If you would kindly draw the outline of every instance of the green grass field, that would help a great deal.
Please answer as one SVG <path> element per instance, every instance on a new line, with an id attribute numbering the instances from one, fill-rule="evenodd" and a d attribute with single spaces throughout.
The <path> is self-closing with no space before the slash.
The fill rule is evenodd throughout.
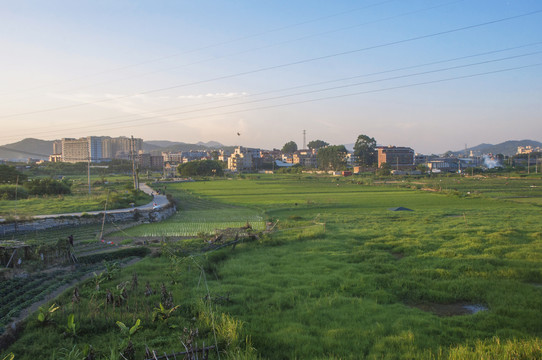
<path id="1" fill-rule="evenodd" d="M 60 301 L 64 310 L 55 321 L 63 325 L 70 311 L 77 313 L 81 331 L 76 337 L 66 337 L 59 326 L 52 326 L 46 336 L 35 320 L 30 322 L 22 338 L 11 348 L 17 360 L 34 358 L 46 351 L 77 348 L 82 350 L 91 343 L 104 359 L 120 340 L 116 319 L 131 324 L 139 317 L 145 329 L 133 336 L 136 353 L 142 356 L 145 345 L 163 352 L 181 348 L 178 338 L 183 336 L 183 328 L 199 328 L 199 343 L 218 344 L 223 358 L 304 359 L 542 359 L 542 230 L 538 188 L 539 179 L 515 179 L 511 191 L 509 178 L 492 178 L 487 181 L 447 178 L 435 179 L 458 186 L 426 191 L 416 188 L 433 187 L 433 178 L 381 184 L 362 178 L 344 178 L 262 175 L 246 179 L 222 180 L 168 185 L 168 189 L 180 202 L 182 210 L 176 217 L 163 224 L 165 228 L 185 219 L 194 219 L 221 209 L 252 213 L 276 224 L 275 232 L 236 247 L 186 257 L 177 252 L 183 242 L 161 244 L 162 257 L 147 259 L 102 286 L 113 289 L 137 271 L 140 285 L 149 282 L 156 290 L 163 281 L 181 309 L 169 319 L 174 328 L 152 320 L 151 309 L 160 301 L 158 293 L 148 298 L 130 293 L 127 307 L 112 308 L 101 305 L 103 293 L 95 293 L 91 286 L 81 286 L 83 301 L 74 310 L 68 293 Z M 455 311 L 467 304 L 483 310 L 473 314 Z M 400 206 L 415 210 L 395 212 L 388 209 Z M 147 230 L 132 228 L 140 237 Z M 211 303 L 202 302 L 210 297 Z"/>
<path id="2" fill-rule="evenodd" d="M 146 204 L 152 201 L 152 197 L 148 195 L 141 193 L 135 198 L 131 192 L 130 189 L 132 183 L 130 177 L 124 176 L 111 176 L 107 177 L 108 184 L 101 183 L 102 178 L 96 177 L 91 177 L 91 195 L 88 194 L 87 178 L 80 176 L 68 176 L 69 180 L 73 181 L 72 190 L 72 194 L 68 195 L 47 196 L 41 197 L 30 197 L 26 199 L 12 200 L 0 200 L 0 217 L 8 218 L 18 216 L 28 216 L 54 214 L 79 212 L 96 211 L 103 210 L 107 201 L 108 205 L 108 209 L 128 207 L 130 202 L 134 202 L 137 206 Z"/>

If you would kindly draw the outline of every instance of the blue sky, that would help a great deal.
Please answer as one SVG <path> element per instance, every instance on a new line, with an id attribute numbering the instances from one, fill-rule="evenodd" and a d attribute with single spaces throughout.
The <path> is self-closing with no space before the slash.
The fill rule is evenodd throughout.
<path id="1" fill-rule="evenodd" d="M 274 148 L 294 139 L 301 148 L 305 129 L 309 140 L 321 139 L 333 144 L 354 143 L 359 134 L 367 134 L 383 145 L 409 146 L 420 153 L 437 153 L 485 143 L 524 139 L 542 140 L 542 5 L 541 1 L 465 0 L 273 1 L 3 1 L 0 7 L 0 43 L 2 47 L 0 82 L 0 145 L 30 137 L 53 139 L 91 135 L 134 136 L 152 140 L 193 142 L 215 140 L 225 144 Z"/>

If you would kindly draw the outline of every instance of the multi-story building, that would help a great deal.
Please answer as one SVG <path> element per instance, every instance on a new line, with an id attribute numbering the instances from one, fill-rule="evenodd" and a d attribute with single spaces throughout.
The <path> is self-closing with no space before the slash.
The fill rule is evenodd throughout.
<path id="1" fill-rule="evenodd" d="M 163 161 L 164 163 L 169 162 L 183 163 L 182 162 L 183 157 L 182 152 L 173 153 L 169 152 L 162 152 Z"/>
<path id="2" fill-rule="evenodd" d="M 377 146 L 378 158 L 378 165 L 380 168 L 384 162 L 390 165 L 392 169 L 396 170 L 403 169 L 409 169 L 413 167 L 414 163 L 414 150 L 408 147 L 384 146 Z"/>
<path id="3" fill-rule="evenodd" d="M 181 152 L 182 156 L 182 159 L 183 163 L 186 162 L 197 160 L 202 160 L 211 158 L 208 151 L 196 150 L 191 150 L 189 151 L 185 151 Z"/>
<path id="4" fill-rule="evenodd" d="M 260 155 L 260 149 L 252 148 L 247 148 L 239 146 L 235 150 L 233 154 L 228 158 L 228 169 L 235 172 L 240 171 L 251 170 L 260 168 L 262 164 L 262 159 Z"/>
<path id="5" fill-rule="evenodd" d="M 61 155 L 62 153 L 62 141 L 60 140 L 55 140 L 53 143 L 53 151 L 52 155 Z"/>
<path id="6" fill-rule="evenodd" d="M 162 170 L 164 162 L 163 161 L 163 157 L 160 155 L 152 155 L 149 153 L 144 153 L 141 150 L 137 156 L 137 161 L 139 165 L 139 167 L 145 169 Z"/>
<path id="7" fill-rule="evenodd" d="M 541 147 L 537 147 L 531 146 L 527 145 L 529 146 L 518 146 L 517 150 L 517 154 L 527 154 L 535 152 L 542 152 L 542 148 Z"/>
<path id="8" fill-rule="evenodd" d="M 102 151 L 104 159 L 130 159 L 131 154 L 137 154 L 142 148 L 143 144 L 143 140 L 140 138 L 118 137 L 114 138 L 107 137 L 103 137 L 102 144 Z"/>
<path id="9" fill-rule="evenodd" d="M 77 139 L 63 138 L 62 141 L 62 161 L 74 163 L 87 161 L 94 162 L 99 162 L 103 160 L 102 151 L 102 137 L 90 136 L 89 137 Z"/>
<path id="10" fill-rule="evenodd" d="M 460 160 L 457 158 L 436 158 L 427 162 L 427 166 L 431 172 L 457 172 L 460 167 Z"/>
<path id="11" fill-rule="evenodd" d="M 314 168 L 318 167 L 318 160 L 316 150 L 312 149 L 305 149 L 303 150 L 299 150 L 292 154 L 291 159 L 293 164 L 299 164 L 304 167 L 310 168 Z"/>

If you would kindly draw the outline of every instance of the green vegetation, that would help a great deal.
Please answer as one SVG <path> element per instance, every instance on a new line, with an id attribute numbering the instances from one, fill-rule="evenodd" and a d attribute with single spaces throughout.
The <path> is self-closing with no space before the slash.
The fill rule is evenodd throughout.
<path id="1" fill-rule="evenodd" d="M 346 169 L 346 165 L 345 156 L 348 153 L 344 145 L 333 145 L 322 148 L 318 151 L 318 167 L 323 170 L 334 170 L 334 171 Z"/>
<path id="2" fill-rule="evenodd" d="M 14 166 L 4 165 L 5 164 L 0 164 L 0 184 L 15 184 L 19 182 L 20 183 L 24 182 L 26 180 L 27 176 L 18 171 Z"/>
<path id="3" fill-rule="evenodd" d="M 166 227 L 212 214 L 213 218 L 240 212 L 256 214 L 274 225 L 274 233 L 259 235 L 258 240 L 204 253 L 185 254 L 186 244 L 207 246 L 200 238 L 175 242 L 167 239 L 159 245 L 160 257 L 147 258 L 130 268 L 100 281 L 98 287 L 93 279 L 80 286 L 80 302 L 72 302 L 73 292 L 53 301 L 62 308 L 52 314 L 53 324 L 44 332 L 37 315 L 30 320 L 23 335 L 4 355 L 14 352 L 17 360 L 35 358 L 53 351 L 87 351 L 91 345 L 98 360 L 120 353 L 128 354 L 130 341 L 136 358 L 142 358 L 146 346 L 161 352 L 184 349 L 179 339 L 218 346 L 221 357 L 229 358 L 308 359 L 542 359 L 542 229 L 540 225 L 540 178 L 463 178 L 455 177 L 374 179 L 361 177 L 337 178 L 295 175 L 263 176 L 244 179 L 168 184 L 168 191 L 177 199 L 182 210 L 162 225 Z M 150 224 L 126 230 L 142 237 Z M 64 335 L 71 314 L 75 330 L 69 336 Z M 482 311 L 473 314 L 465 313 L 465 305 Z M 396 212 L 388 209 L 401 206 L 415 210 Z"/>
<path id="4" fill-rule="evenodd" d="M 197 161 L 191 161 L 182 164 L 178 166 L 178 173 L 182 176 L 188 177 L 195 176 L 223 176 L 224 173 L 220 162 L 213 160 L 201 160 Z"/>
<path id="5" fill-rule="evenodd" d="M 184 191 L 180 191 L 181 186 L 177 184 L 168 185 L 168 192 L 173 194 L 177 201 L 178 205 L 178 212 L 167 220 L 157 223 L 146 224 L 112 234 L 112 236 L 145 237 L 165 237 L 196 236 L 202 234 L 209 234 L 214 233 L 216 229 L 220 229 L 241 227 L 249 223 L 255 230 L 262 230 L 266 227 L 261 211 L 252 208 L 236 206 L 220 203 L 206 199 Z M 214 182 L 205 182 L 204 184 L 214 184 Z"/>
<path id="6" fill-rule="evenodd" d="M 107 209 L 124 208 L 129 208 L 130 204 L 141 205 L 146 204 L 152 201 L 152 197 L 141 192 L 132 190 L 132 183 L 130 178 L 125 176 L 112 176 L 107 178 L 91 178 L 91 195 L 88 194 L 88 182 L 86 177 L 74 176 L 60 181 L 44 178 L 37 178 L 28 183 L 28 186 L 19 186 L 17 190 L 17 202 L 13 201 L 15 197 L 14 185 L 5 185 L 0 188 L 0 217 L 28 216 L 50 214 L 81 212 L 103 210 L 107 201 Z M 67 184 L 71 184 L 71 193 L 65 193 Z"/>

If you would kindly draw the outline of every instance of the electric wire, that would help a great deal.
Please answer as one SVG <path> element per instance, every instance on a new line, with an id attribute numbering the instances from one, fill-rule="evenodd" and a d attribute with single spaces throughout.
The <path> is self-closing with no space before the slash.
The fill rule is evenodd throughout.
<path id="1" fill-rule="evenodd" d="M 159 120 L 143 123 L 145 124 L 131 124 L 130 128 L 168 123 L 174 123 L 191 120 L 199 120 L 206 118 L 221 116 L 260 110 L 265 110 L 273 108 L 284 107 L 327 100 L 343 98 L 360 95 L 383 92 L 414 87 L 471 78 L 513 71 L 541 66 L 542 62 L 531 64 L 484 72 L 433 80 L 401 85 L 355 92 L 346 94 L 334 95 L 310 99 L 257 107 L 226 112 L 222 112 L 218 114 L 204 115 L 188 118 L 177 119 L 176 121 L 164 120 Z M 126 129 L 126 126 L 114 126 L 112 127 L 105 128 L 102 130 Z"/>
<path id="2" fill-rule="evenodd" d="M 120 71 L 168 59 L 186 55 L 197 52 L 250 39 L 262 36 L 271 33 L 277 32 L 296 27 L 344 15 L 382 5 L 392 2 L 399 1 L 397 0 L 386 0 L 380 2 L 350 9 L 336 13 L 288 25 L 240 37 L 233 39 L 204 46 L 194 49 L 143 61 L 136 63 L 114 68 L 104 71 L 89 74 L 69 80 L 53 83 L 52 85 L 56 85 L 60 84 L 69 83 L 77 80 Z M 42 85 L 38 87 L 34 87 L 30 89 L 22 90 L 23 91 L 30 91 L 44 88 L 51 85 Z"/>
<path id="3" fill-rule="evenodd" d="M 145 121 L 160 116 L 160 117 L 184 115 L 199 112 L 221 109 L 238 106 L 251 104 L 265 101 L 269 101 L 291 97 L 341 89 L 358 86 L 371 84 L 423 75 L 440 72 L 487 64 L 536 55 L 542 53 L 542 51 L 533 51 L 533 52 L 487 60 L 466 64 L 451 66 L 443 68 L 430 70 L 378 79 L 367 81 L 312 90 L 277 96 L 240 102 L 229 104 L 202 108 L 190 110 L 178 111 L 164 114 L 164 113 L 156 115 L 156 111 L 151 115 L 114 122 L 109 121 L 107 125 L 118 124 L 129 124 L 133 126 L 136 121 Z M 365 77 L 376 74 L 381 74 L 425 66 L 427 66 L 423 64 L 406 67 L 357 76 L 348 78 L 349 80 L 361 77 Z M 63 130 L 74 130 L 91 129 L 96 128 L 96 124 L 84 126 L 78 126 L 74 128 L 68 128 Z M 505 51 L 506 49 L 499 50 L 461 57 L 463 59 L 490 53 Z M 459 58 L 457 58 L 426 63 L 431 65 L 446 62 L 454 61 Z M 314 84 L 294 87 L 292 89 L 310 86 Z M 318 83 L 318 84 L 334 82 L 338 80 L 330 80 L 332 81 Z M 40 132 L 41 135 L 48 132 Z M 49 133 L 57 132 L 54 130 Z M 284 92 L 283 88 L 280 92 Z"/>
<path id="4" fill-rule="evenodd" d="M 436 5 L 425 8 L 407 12 L 396 15 L 362 23 L 343 27 L 336 29 L 309 35 L 276 43 L 249 49 L 233 53 L 227 55 L 217 56 L 206 59 L 167 68 L 146 73 L 119 78 L 76 87 L 65 90 L 66 91 L 75 91 L 85 89 L 99 85 L 104 85 L 114 83 L 125 80 L 129 80 L 137 78 L 144 77 L 155 74 L 164 73 L 169 71 L 214 61 L 225 58 L 249 53 L 295 42 L 338 32 L 349 30 L 366 25 L 396 19 L 405 16 L 411 15 L 464 1 L 466 0 L 456 0 L 449 2 Z M 22 97 L 14 101 L 27 99 L 29 97 Z"/>
<path id="5" fill-rule="evenodd" d="M 353 54 L 376 49 L 415 41 L 454 33 L 503 22 L 517 19 L 542 13 L 542 9 L 530 12 L 489 21 L 485 22 L 433 33 L 380 44 L 326 55 L 275 65 L 218 77 L 165 87 L 159 88 L 137 93 L 136 95 L 143 95 L 166 91 L 210 82 L 220 80 L 243 76 L 256 73 L 287 67 L 308 63 L 341 56 Z M 33 114 L 49 112 L 79 107 L 122 99 L 130 97 L 135 95 L 124 95 L 116 97 L 70 105 L 37 110 L 33 111 L 0 116 L 0 118 L 10 118 Z"/>

